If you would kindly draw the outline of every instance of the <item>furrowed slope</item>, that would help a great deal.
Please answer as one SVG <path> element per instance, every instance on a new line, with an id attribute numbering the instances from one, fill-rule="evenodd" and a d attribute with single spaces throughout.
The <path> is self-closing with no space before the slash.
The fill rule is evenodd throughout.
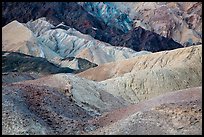
<path id="1" fill-rule="evenodd" d="M 172 51 L 168 51 L 146 55 L 143 55 L 135 58 L 129 59 L 119 62 L 105 64 L 78 74 L 78 76 L 84 77 L 88 79 L 99 81 L 105 86 L 108 92 L 116 96 L 121 96 L 128 101 L 135 103 L 145 100 L 149 99 L 158 95 L 163 94 L 167 92 L 172 91 L 193 87 L 202 86 L 202 45 L 196 46 L 174 50 Z"/>
<path id="2" fill-rule="evenodd" d="M 34 21 L 30 21 L 26 24 L 22 24 L 16 21 L 14 21 L 7 25 L 2 28 L 3 36 L 2 43 L 3 47 L 2 49 L 6 51 L 12 51 L 19 52 L 30 55 L 40 57 L 44 57 L 49 61 L 55 64 L 59 65 L 63 67 L 70 67 L 73 69 L 81 69 L 80 63 L 82 60 L 80 58 L 87 60 L 91 63 L 96 64 L 102 64 L 118 60 L 129 58 L 143 54 L 152 53 L 145 51 L 137 52 L 131 49 L 124 47 L 115 47 L 110 45 L 110 44 L 99 41 L 88 35 L 83 34 L 73 28 L 68 27 L 67 29 L 61 28 L 63 24 L 55 26 L 51 24 L 43 18 L 41 18 Z M 74 58 L 74 60 L 70 60 L 66 58 Z"/>
<path id="3" fill-rule="evenodd" d="M 140 71 L 140 70 L 153 69 L 171 68 L 178 67 L 178 68 L 185 67 L 194 67 L 201 68 L 202 62 L 202 45 L 198 45 L 198 46 L 183 48 L 170 51 L 166 51 L 155 53 L 140 56 L 129 59 L 104 64 L 99 66 L 83 72 L 77 75 L 87 78 L 88 79 L 89 79 L 97 81 L 102 81 L 111 78 L 123 75 L 126 73 L 132 73 Z M 199 63 L 196 65 L 195 61 Z M 110 71 L 109 67 L 110 68 L 112 69 Z"/>

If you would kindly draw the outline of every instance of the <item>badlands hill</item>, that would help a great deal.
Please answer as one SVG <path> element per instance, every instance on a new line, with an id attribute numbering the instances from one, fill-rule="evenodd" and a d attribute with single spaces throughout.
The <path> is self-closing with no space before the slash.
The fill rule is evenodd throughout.
<path id="1" fill-rule="evenodd" d="M 2 50 L 5 51 L 9 51 L 20 52 L 28 55 L 32 55 L 38 57 L 44 57 L 45 55 L 43 53 L 42 49 L 43 47 L 37 43 L 37 40 L 33 35 L 32 31 L 31 31 L 22 24 L 17 21 L 12 21 L 12 22 L 8 24 L 2 28 Z"/>
<path id="2" fill-rule="evenodd" d="M 113 2 L 2 2 L 2 102 L 2 134 L 9 135 L 91 135 L 111 134 L 136 135 L 202 135 L 202 39 L 202 2 L 138 2 L 130 3 L 122 2 L 117 3 Z"/>
<path id="3" fill-rule="evenodd" d="M 30 135 L 30 134 L 34 135 L 57 134 L 79 134 L 82 129 L 83 131 L 83 122 L 93 117 L 88 112 L 81 108 L 73 102 L 71 98 L 58 91 L 55 89 L 47 87 L 31 86 L 7 84 L 3 84 L 2 87 L 2 134 L 13 135 L 13 134 L 18 135 Z"/>
<path id="4" fill-rule="evenodd" d="M 202 46 L 196 46 L 178 49 L 170 51 L 166 51 L 144 55 L 121 61 L 110 63 L 105 64 L 85 71 L 78 74 L 78 76 L 84 77 L 91 80 L 100 81 L 105 85 L 109 93 L 117 96 L 121 96 L 127 100 L 131 102 L 137 102 L 148 99 L 155 96 L 165 93 L 167 91 L 171 91 L 200 86 L 202 85 Z"/>
<path id="5" fill-rule="evenodd" d="M 57 65 L 64 67 L 69 67 L 73 69 L 81 69 L 80 63 L 83 59 L 88 61 L 94 64 L 103 64 L 108 62 L 112 62 L 118 60 L 129 58 L 143 54 L 152 53 L 145 51 L 137 52 L 128 48 L 122 47 L 116 47 L 109 45 L 111 44 L 106 43 L 96 40 L 90 36 L 81 33 L 70 27 L 68 30 L 58 28 L 59 25 L 55 27 L 51 24 L 44 19 L 46 18 L 41 18 L 35 21 L 31 21 L 26 24 L 22 24 L 16 21 L 10 23 L 2 28 L 2 49 L 6 51 L 10 51 L 19 52 L 29 55 L 46 58 L 49 61 Z M 70 60 L 67 58 L 74 58 L 75 59 Z M 82 69 L 88 69 L 88 67 Z"/>
<path id="6" fill-rule="evenodd" d="M 42 32 L 43 28 L 47 28 L 44 26 L 52 26 L 50 25 L 46 25 L 49 23 L 42 18 L 39 19 L 34 21 L 26 23 L 26 25 L 29 29 L 33 31 L 35 35 L 40 34 L 42 34 L 38 36 L 38 38 L 42 43 L 44 45 L 48 47 L 59 54 L 62 57 L 78 57 L 86 59 L 90 61 L 99 65 L 100 64 L 128 58 L 141 54 L 141 53 L 135 51 L 128 48 L 122 47 L 115 47 L 107 43 L 105 43 L 95 39 L 92 37 L 88 35 L 83 34 L 73 28 L 70 28 L 66 30 L 62 29 L 57 28 L 62 25 L 55 26 L 57 27 L 50 29 L 46 31 Z M 35 28 L 39 28 L 39 31 L 36 31 Z M 143 53 L 151 53 L 149 52 L 144 52 L 143 50 Z M 37 27 L 40 26 L 42 27 Z"/>
<path id="7" fill-rule="evenodd" d="M 18 83 L 26 85 L 37 86 L 45 86 L 49 87 L 54 88 L 59 91 L 72 98 L 75 102 L 79 106 L 83 108 L 88 111 L 93 112 L 97 115 L 104 112 L 121 107 L 125 105 L 126 105 L 130 104 L 122 98 L 120 97 L 114 96 L 107 92 L 102 84 L 92 81 L 73 75 L 75 74 L 62 73 L 58 73 L 60 74 L 56 74 L 48 76 L 33 80 L 30 80 L 22 82 L 18 82 Z"/>
<path id="8" fill-rule="evenodd" d="M 99 16 L 95 16 L 90 13 L 88 9 L 84 9 L 80 4 L 73 2 L 25 2 L 15 3 L 3 2 L 2 5 L 3 17 L 2 24 L 5 25 L 9 23 L 14 20 L 16 20 L 22 23 L 26 23 L 32 20 L 35 20 L 39 18 L 44 17 L 55 26 L 63 22 L 67 26 L 74 28 L 84 34 L 87 34 L 98 40 L 108 43 L 114 46 L 121 46 L 130 48 L 136 51 L 146 50 L 152 52 L 175 49 L 183 46 L 170 38 L 163 37 L 153 32 L 146 30 L 142 28 L 131 28 L 128 32 L 124 32 L 120 29 L 118 29 L 118 24 L 126 24 L 128 17 L 124 14 L 119 14 L 119 12 L 111 12 L 112 10 L 107 9 L 114 9 L 110 3 L 108 6 L 103 6 L 103 8 L 97 8 L 98 4 L 88 4 L 96 7 L 97 11 L 92 13 L 104 13 L 99 10 L 106 10 L 109 12 L 105 12 L 105 16 L 100 16 L 104 19 L 98 19 Z M 103 21 L 110 15 L 117 17 L 116 22 L 119 21 L 118 23 L 114 23 L 110 26 Z M 132 26 L 130 24 L 126 26 Z M 159 42 L 160 46 L 157 46 Z M 118 11 L 117 9 L 113 11 Z"/>
<path id="9" fill-rule="evenodd" d="M 200 43 L 202 43 L 202 3 L 200 2 L 113 2 L 112 4 L 114 5 L 123 12 L 129 15 L 130 19 L 132 19 L 134 23 L 133 28 L 136 27 L 140 26 L 144 28 L 145 29 L 153 31 L 163 36 L 171 38 L 185 46 L 196 45 Z"/>
<path id="10" fill-rule="evenodd" d="M 74 81 L 80 78 L 74 78 L 70 75 L 62 75 L 57 74 L 50 77 L 44 78 L 38 81 L 34 80 L 27 81 L 26 83 L 4 84 L 2 86 L 2 128 L 3 134 L 21 134 L 25 135 L 30 134 L 54 134 L 58 135 L 71 134 L 147 134 L 201 134 L 202 113 L 201 100 L 202 88 L 193 88 L 181 91 L 176 91 L 159 96 L 147 101 L 135 105 L 131 105 L 123 107 L 124 103 L 120 102 L 122 100 L 111 96 L 103 91 L 97 92 L 90 88 L 88 89 L 76 91 L 82 86 L 75 86 Z M 93 108 L 90 103 L 91 99 L 98 101 L 93 104 L 97 107 L 97 104 L 102 106 L 99 110 L 109 108 L 107 113 L 98 113 L 87 108 Z M 66 88 L 60 86 L 65 84 L 58 82 L 52 80 L 57 78 L 63 82 L 67 83 L 72 79 L 70 83 L 74 86 L 70 93 L 64 93 L 62 89 L 66 89 L 69 85 L 69 83 Z M 85 106 L 79 104 L 80 101 L 77 99 L 83 100 Z M 114 104 L 116 108 L 110 109 L 111 106 L 113 108 L 112 104 Z M 42 82 L 46 82 L 47 81 L 43 86 Z M 55 82 L 54 87 L 52 82 Z M 97 115 L 102 115 L 98 117 Z"/>
<path id="11" fill-rule="evenodd" d="M 191 88 L 170 93 L 165 94 L 140 103 L 116 110 L 103 115 L 92 121 L 94 124 L 98 125 L 98 129 L 87 134 L 108 135 L 157 135 L 193 135 L 193 134 L 197 135 L 202 134 L 202 127 L 201 129 L 202 121 L 202 87 L 194 87 L 196 88 Z"/>
<path id="12" fill-rule="evenodd" d="M 9 84 L 5 83 L 2 86 L 2 108 L 3 134 L 81 134 L 82 131 L 88 131 L 92 130 L 96 127 L 87 121 L 88 120 L 102 114 L 102 113 L 126 106 L 130 103 L 119 97 L 116 97 L 105 91 L 100 84 L 74 76 L 73 74 L 65 74 L 57 74 L 44 77 L 34 80 L 29 80 L 27 81 Z"/>

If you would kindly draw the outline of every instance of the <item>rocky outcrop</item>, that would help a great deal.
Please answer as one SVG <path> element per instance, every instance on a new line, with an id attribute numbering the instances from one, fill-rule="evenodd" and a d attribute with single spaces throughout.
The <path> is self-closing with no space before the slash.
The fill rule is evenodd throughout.
<path id="1" fill-rule="evenodd" d="M 76 70 L 72 73 L 78 73 L 86 70 L 90 68 L 92 68 L 98 66 L 98 65 L 87 60 L 82 58 L 71 57 L 67 57 L 65 58 L 60 60 L 60 63 L 59 63 L 61 67 L 68 67 Z"/>

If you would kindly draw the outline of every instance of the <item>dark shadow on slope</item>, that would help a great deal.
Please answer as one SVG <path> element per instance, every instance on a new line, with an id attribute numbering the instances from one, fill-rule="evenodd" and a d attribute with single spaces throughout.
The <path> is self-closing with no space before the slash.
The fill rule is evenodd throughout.
<path id="1" fill-rule="evenodd" d="M 36 72 L 44 74 L 48 74 L 63 73 L 72 73 L 74 70 L 67 67 L 59 67 L 43 58 L 39 57 L 29 56 L 31 55 L 26 55 L 21 53 L 13 52 L 2 51 L 2 73 L 9 72 Z"/>
<path id="2" fill-rule="evenodd" d="M 95 67 L 99 66 L 98 65 L 94 63 L 89 61 L 89 60 L 83 58 L 71 57 L 67 57 L 60 60 L 63 61 L 73 61 L 74 59 L 77 60 L 79 69 L 78 70 L 74 70 L 73 74 L 74 72 L 75 74 L 78 73 L 82 72 L 88 69 Z"/>

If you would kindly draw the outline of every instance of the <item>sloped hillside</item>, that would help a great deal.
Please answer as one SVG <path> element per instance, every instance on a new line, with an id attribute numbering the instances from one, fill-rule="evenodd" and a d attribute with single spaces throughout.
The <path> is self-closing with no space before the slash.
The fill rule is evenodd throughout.
<path id="1" fill-rule="evenodd" d="M 64 73 L 69 73 L 73 72 L 73 70 L 67 67 L 62 68 L 57 66 L 52 63 L 51 63 L 45 59 L 40 57 L 35 57 L 27 55 L 21 53 L 13 52 L 6 52 L 2 51 L 2 72 L 35 72 L 43 74 L 47 74 Z"/>
<path id="2" fill-rule="evenodd" d="M 2 74 L 2 83 L 10 83 L 23 81 L 36 79 L 45 75 L 35 72 L 5 72 L 3 73 Z"/>
<path id="3" fill-rule="evenodd" d="M 72 67 L 72 69 L 77 69 L 81 68 L 78 66 L 80 58 L 87 60 L 95 64 L 102 64 L 118 60 L 129 58 L 143 54 L 152 53 L 145 51 L 137 52 L 128 48 L 122 47 L 116 47 L 109 45 L 111 44 L 106 43 L 96 40 L 89 35 L 85 35 L 74 29 L 70 28 L 67 30 L 61 29 L 52 25 L 43 18 L 38 19 L 32 22 L 28 22 L 27 24 L 22 24 L 16 21 L 10 23 L 2 28 L 3 36 L 2 43 L 3 47 L 2 49 L 6 51 L 13 51 L 35 56 L 38 57 L 44 57 L 49 61 L 55 64 L 65 67 Z M 75 57 L 74 61 L 70 62 L 68 58 L 71 57 Z M 15 35 L 19 35 L 16 38 Z"/>
<path id="4" fill-rule="evenodd" d="M 123 75 L 126 73 L 133 73 L 137 72 L 141 70 L 142 71 L 147 69 L 149 70 L 167 68 L 176 68 L 176 67 L 180 68 L 185 67 L 189 67 L 193 68 L 194 67 L 201 68 L 202 62 L 202 45 L 197 45 L 199 46 L 188 47 L 174 50 L 170 51 L 166 51 L 155 53 L 144 55 L 143 55 L 129 59 L 104 64 L 94 68 L 90 69 L 79 74 L 79 76 L 85 77 L 85 78 L 97 81 L 102 81 L 111 78 Z"/>
<path id="5" fill-rule="evenodd" d="M 116 135 L 120 134 L 125 135 L 170 135 L 168 134 L 175 135 L 197 135 L 202 134 L 202 127 L 201 129 L 202 121 L 202 87 L 194 87 L 196 88 L 191 88 L 183 90 L 177 91 L 156 97 L 150 100 L 146 101 L 124 108 L 113 111 L 98 118 L 93 122 L 100 127 L 96 131 L 90 132 L 87 134 L 108 135 Z"/>
<path id="6" fill-rule="evenodd" d="M 123 135 L 202 135 L 202 11 L 202 2 L 2 2 L 2 135 L 9 135 Z"/>
<path id="7" fill-rule="evenodd" d="M 202 43 L 202 3 L 200 2 L 113 2 L 112 4 L 125 13 L 129 15 L 129 17 L 133 20 L 134 24 L 133 26 L 136 27 L 140 26 L 144 28 L 145 29 L 153 31 L 163 36 L 171 38 L 176 41 L 180 43 L 184 46 L 198 45 L 198 44 Z"/>
<path id="8" fill-rule="evenodd" d="M 8 24 L 2 28 L 2 50 L 6 51 L 10 51 L 19 52 L 29 55 L 32 55 L 38 57 L 44 57 L 44 52 L 43 54 L 42 48 L 38 43 L 36 38 L 33 35 L 32 31 L 31 31 L 26 27 L 22 24 L 16 21 L 12 21 L 12 22 Z"/>
<path id="9" fill-rule="evenodd" d="M 15 3 L 3 2 L 2 4 L 3 18 L 2 22 L 3 26 L 12 21 L 16 20 L 22 23 L 27 23 L 28 21 L 35 20 L 39 18 L 44 17 L 55 26 L 63 22 L 64 24 L 73 28 L 85 34 L 87 34 L 98 40 L 108 43 L 114 46 L 121 46 L 130 48 L 136 51 L 146 50 L 152 52 L 154 52 L 166 50 L 170 50 L 182 47 L 180 44 L 172 40 L 173 39 L 163 37 L 154 33 L 141 28 L 133 29 L 129 30 L 128 32 L 124 32 L 115 26 L 117 23 L 115 23 L 111 26 L 106 24 L 103 20 L 99 20 L 97 17 L 92 15 L 88 12 L 80 5 L 78 3 L 72 2 L 19 2 Z M 159 42 L 160 46 L 156 46 Z M 20 15 L 25 13 L 25 16 Z M 103 6 L 107 8 L 110 6 Z M 113 12 L 116 14 L 117 17 L 117 12 Z M 92 6 L 97 6 L 96 4 Z"/>
<path id="10" fill-rule="evenodd" d="M 60 74 L 56 74 L 41 78 L 35 80 L 31 80 L 23 82 L 17 82 L 19 83 L 28 85 L 45 86 L 56 88 L 60 91 L 64 93 L 68 96 L 71 96 L 74 101 L 81 107 L 87 110 L 88 111 L 95 112 L 96 114 L 100 114 L 100 113 L 112 110 L 112 109 L 121 107 L 125 105 L 128 105 L 129 103 L 120 97 L 114 96 L 107 92 L 101 84 L 96 82 L 84 79 L 74 75 L 75 74 L 66 74 L 62 73 Z"/>
<path id="11" fill-rule="evenodd" d="M 88 81 L 84 79 L 75 76 L 71 74 L 56 74 L 34 80 L 31 80 L 9 84 L 4 83 L 2 87 L 3 88 L 2 95 L 2 104 L 3 134 L 80 134 L 83 132 L 92 130 L 96 127 L 87 121 L 91 119 L 102 114 L 102 113 L 126 106 L 129 104 L 123 98 L 115 97 L 104 90 L 102 86 L 92 81 Z"/>
<path id="12" fill-rule="evenodd" d="M 167 51 L 163 52 L 144 55 L 130 59 L 125 60 L 120 62 L 108 63 L 88 70 L 78 74 L 78 76 L 84 77 L 92 80 L 101 81 L 100 83 L 104 84 L 108 92 L 116 96 L 121 96 L 126 100 L 134 103 L 149 99 L 158 95 L 163 94 L 168 91 L 168 92 L 202 85 L 202 51 L 202 45 L 197 46 L 179 49 L 171 51 Z"/>
<path id="13" fill-rule="evenodd" d="M 2 87 L 2 134 L 13 135 L 13 134 L 18 135 L 27 135 L 34 134 L 32 135 L 63 134 L 79 134 L 83 129 L 83 122 L 93 117 L 86 111 L 75 104 L 70 97 L 66 96 L 62 93 L 53 88 L 28 85 L 23 85 L 4 84 Z"/>

